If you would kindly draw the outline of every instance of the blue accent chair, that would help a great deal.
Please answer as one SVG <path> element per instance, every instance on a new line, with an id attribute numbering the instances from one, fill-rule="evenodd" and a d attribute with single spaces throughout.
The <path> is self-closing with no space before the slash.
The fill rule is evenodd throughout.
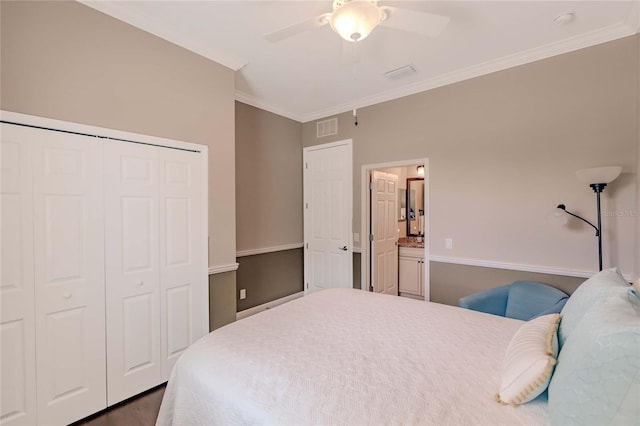
<path id="1" fill-rule="evenodd" d="M 460 298 L 458 303 L 460 307 L 501 316 L 527 321 L 536 317 L 543 315 L 560 312 L 569 298 L 564 292 L 542 283 L 523 281 L 517 281 L 511 284 L 491 289 Z"/>

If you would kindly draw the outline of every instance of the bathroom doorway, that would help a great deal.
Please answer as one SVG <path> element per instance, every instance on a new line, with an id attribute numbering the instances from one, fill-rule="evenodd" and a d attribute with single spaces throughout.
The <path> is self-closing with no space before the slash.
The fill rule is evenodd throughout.
<path id="1" fill-rule="evenodd" d="M 405 296 L 429 301 L 429 216 L 428 212 L 429 174 L 428 158 L 395 162 L 363 165 L 361 176 L 361 233 L 363 242 L 361 246 L 361 289 L 368 291 Z M 390 195 L 392 186 L 395 197 Z M 396 224 L 392 230 L 390 223 Z"/>

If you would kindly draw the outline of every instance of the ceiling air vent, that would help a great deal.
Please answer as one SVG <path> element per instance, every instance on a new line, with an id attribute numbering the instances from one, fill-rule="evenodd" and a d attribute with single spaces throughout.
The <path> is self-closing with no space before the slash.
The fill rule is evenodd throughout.
<path id="1" fill-rule="evenodd" d="M 338 125 L 337 121 L 337 117 L 334 118 L 317 122 L 317 138 L 329 136 L 337 134 L 337 129 Z"/>
<path id="2" fill-rule="evenodd" d="M 385 72 L 384 74 L 387 78 L 395 80 L 403 78 L 416 73 L 416 68 L 411 64 L 410 64 Z"/>

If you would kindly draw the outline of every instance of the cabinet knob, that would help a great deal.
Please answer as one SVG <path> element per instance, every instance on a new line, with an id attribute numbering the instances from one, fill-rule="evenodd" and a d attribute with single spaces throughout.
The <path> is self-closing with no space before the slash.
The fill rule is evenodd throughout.
<path id="1" fill-rule="evenodd" d="M 142 281 L 140 281 L 136 284 L 140 287 L 142 287 L 144 284 L 144 282 Z"/>
<path id="2" fill-rule="evenodd" d="M 63 296 L 63 298 L 67 300 L 71 299 L 72 295 L 72 293 L 65 293 Z"/>

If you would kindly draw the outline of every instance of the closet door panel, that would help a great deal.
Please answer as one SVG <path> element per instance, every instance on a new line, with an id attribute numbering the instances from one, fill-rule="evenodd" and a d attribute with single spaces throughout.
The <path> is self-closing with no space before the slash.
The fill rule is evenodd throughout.
<path id="1" fill-rule="evenodd" d="M 160 149 L 160 258 L 162 297 L 162 335 L 163 379 L 167 380 L 178 357 L 188 346 L 209 330 L 202 330 L 202 317 L 201 302 L 203 295 L 202 271 L 204 259 L 202 251 L 202 239 L 207 237 L 202 231 L 201 158 L 199 153 L 166 149 Z"/>
<path id="2" fill-rule="evenodd" d="M 38 422 L 42 424 L 60 424 L 72 422 L 106 407 L 104 272 L 104 224 L 102 194 L 102 142 L 96 138 L 36 129 L 37 136 L 32 139 L 34 151 L 34 227 L 36 330 L 38 386 Z"/>
<path id="3" fill-rule="evenodd" d="M 0 325 L 1 370 L 0 409 L 0 423 L 4 425 L 31 425 L 36 423 L 35 328 L 35 310 L 33 255 L 33 219 L 31 147 L 30 140 L 32 129 L 2 123 L 0 127 L 1 140 L 0 145 L 0 214 L 1 230 Z"/>
<path id="4" fill-rule="evenodd" d="M 145 145 L 109 141 L 105 146 L 106 260 L 107 276 L 107 336 L 108 404 L 111 405 L 161 383 L 160 332 L 160 297 L 158 217 L 158 167 L 157 148 Z"/>

